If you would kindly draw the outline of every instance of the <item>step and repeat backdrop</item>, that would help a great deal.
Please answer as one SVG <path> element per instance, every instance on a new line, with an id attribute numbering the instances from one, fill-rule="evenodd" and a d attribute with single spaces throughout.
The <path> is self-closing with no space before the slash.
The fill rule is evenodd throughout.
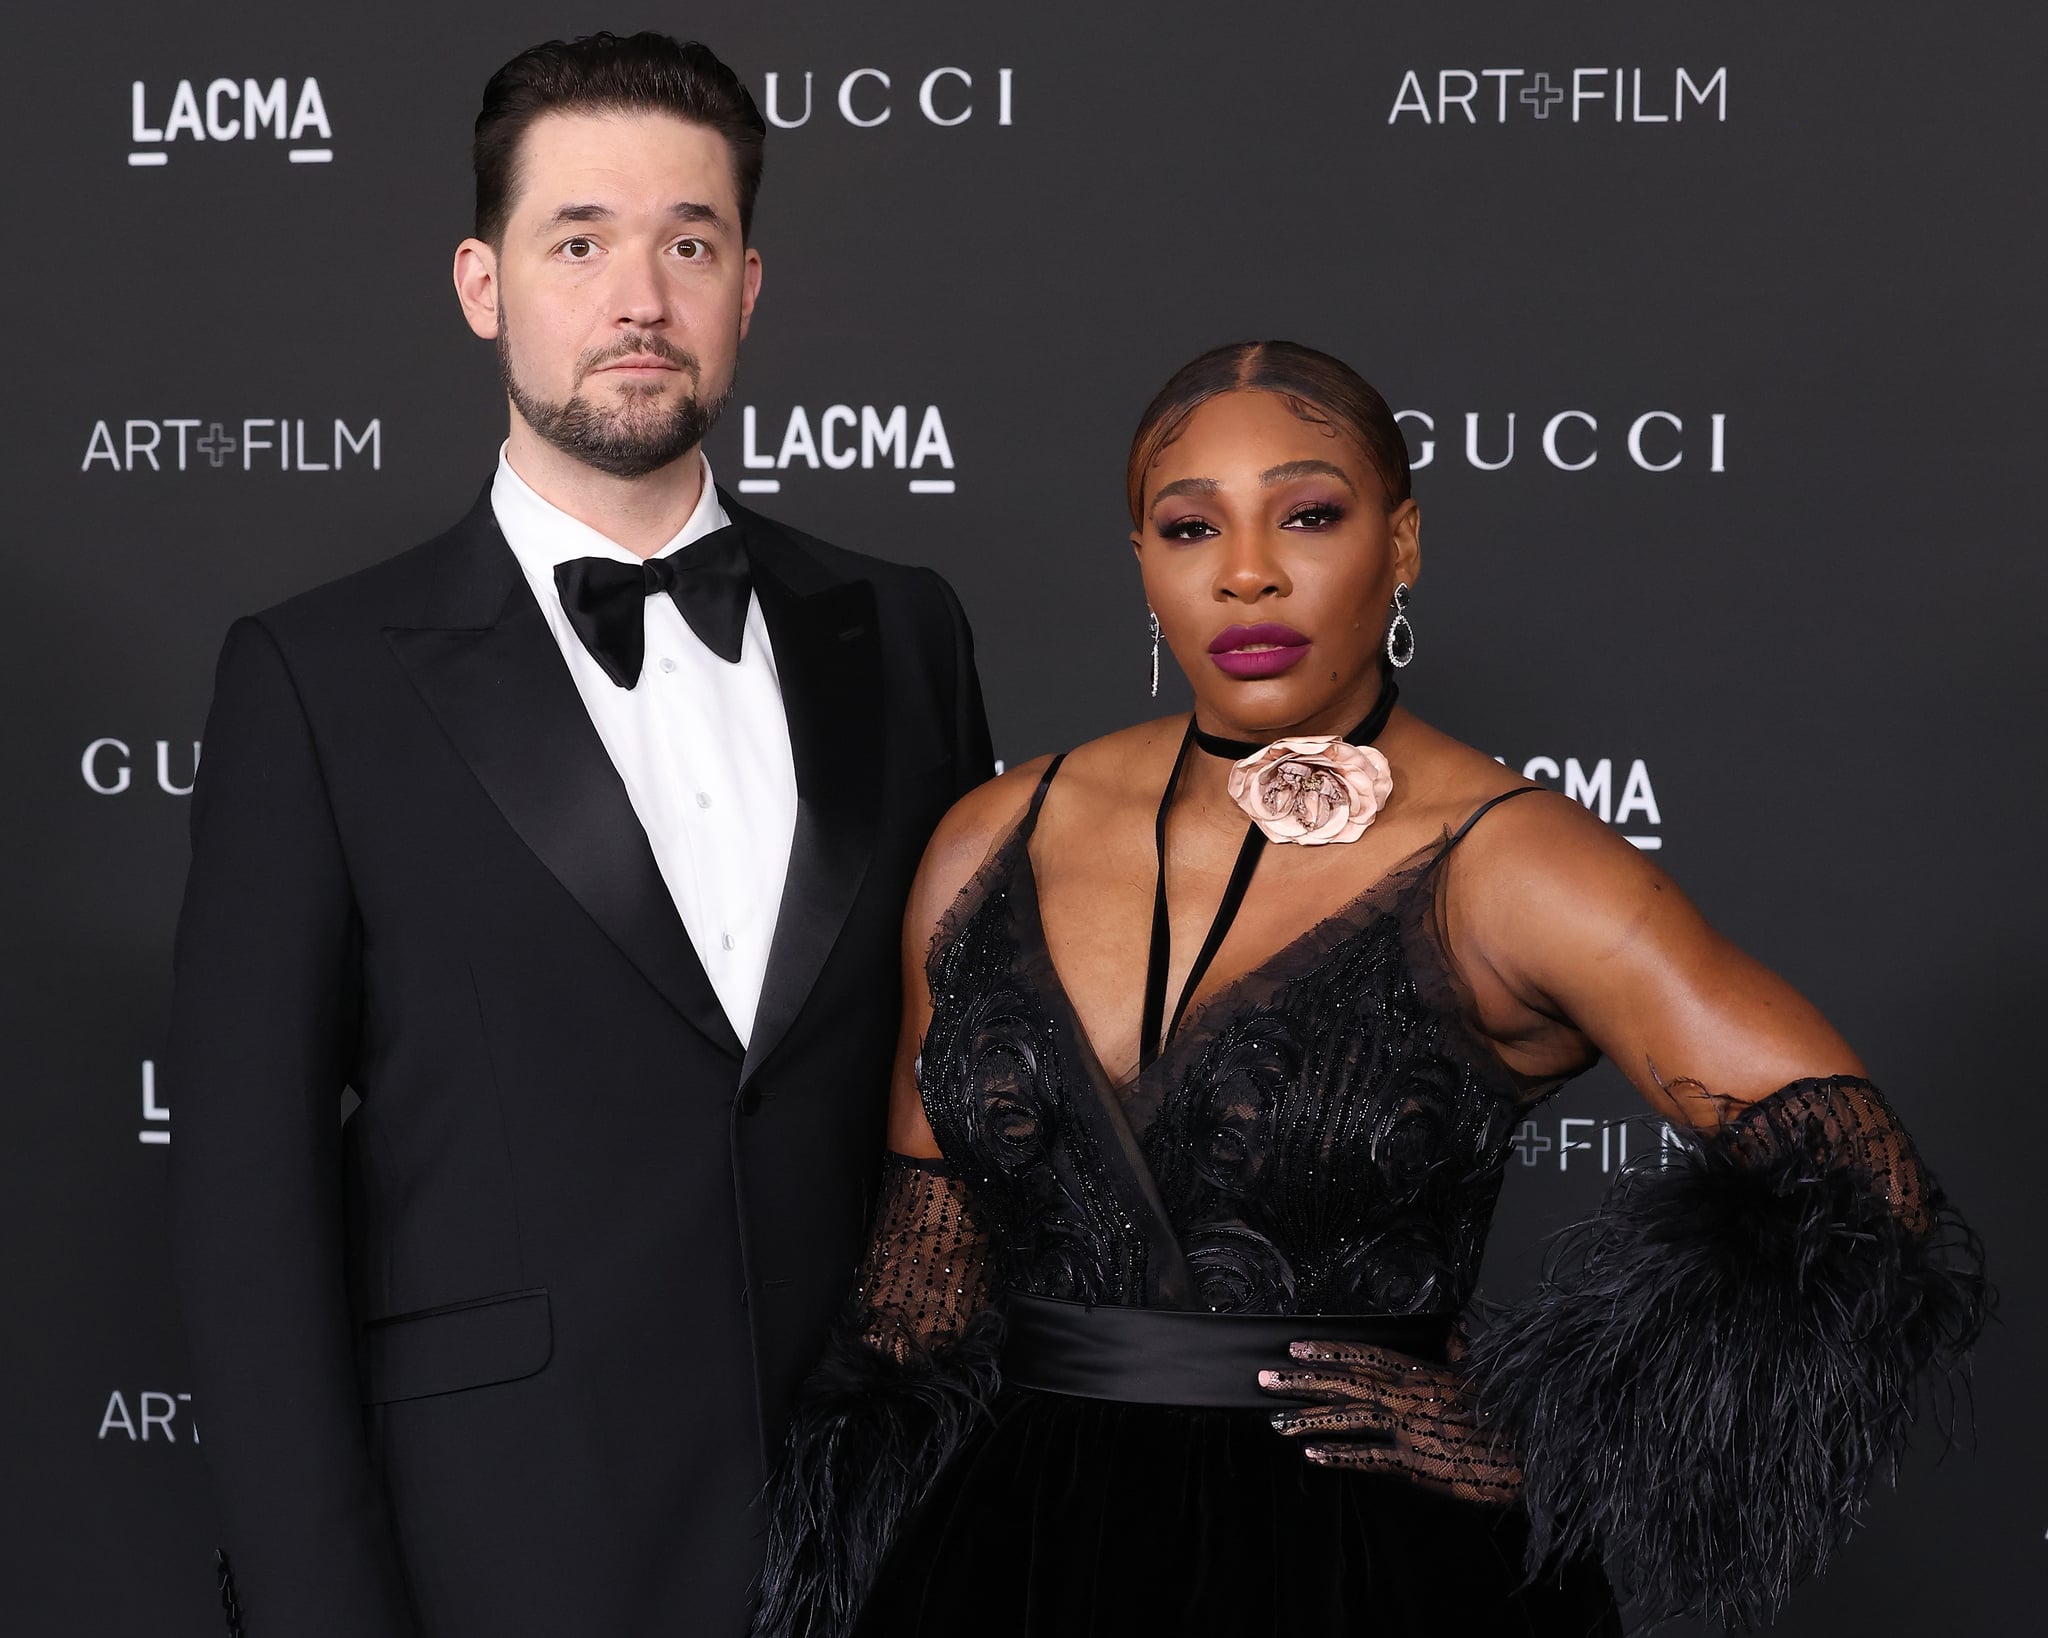
<path id="1" fill-rule="evenodd" d="M 506 419 L 490 352 L 459 320 L 447 266 L 469 220 L 468 134 L 484 78 L 513 51 L 553 35 L 650 27 L 706 39 L 745 76 L 772 125 L 757 230 L 766 286 L 712 463 L 753 505 L 840 543 L 942 570 L 974 619 L 999 756 L 1021 761 L 1150 713 L 1146 614 L 1125 536 L 1122 461 L 1139 408 L 1175 365 L 1223 340 L 1290 336 L 1352 360 L 1403 413 L 1426 525 L 1407 704 L 1583 804 L 1660 862 L 1727 932 L 1809 991 L 1854 1040 L 1987 1240 L 2006 1303 L 1976 1373 L 1974 1450 L 1917 1454 L 1833 1572 L 1797 1595 L 1780 1628 L 1798 1634 L 2031 1631 L 2048 1561 L 2037 1215 L 2045 1123 L 2038 1086 L 2042 646 L 2037 69 L 2048 35 L 2033 8 L 1707 4 L 1112 4 L 991 7 L 746 3 L 24 4 L 7 15 L 5 260 L 8 775 L 0 1253 L 6 1264 L 3 1625 L 104 1638 L 195 1638 L 218 1630 L 200 1404 L 185 1382 L 163 1237 L 163 1182 L 179 1111 L 155 1073 L 210 669 L 230 619 L 425 539 L 462 513 L 488 475 Z M 1622 1160 L 1663 1136 L 1604 1069 L 1523 1126 L 1490 1257 L 1487 1294 L 1507 1298 L 1532 1276 L 1546 1233 L 1589 1208 Z"/>

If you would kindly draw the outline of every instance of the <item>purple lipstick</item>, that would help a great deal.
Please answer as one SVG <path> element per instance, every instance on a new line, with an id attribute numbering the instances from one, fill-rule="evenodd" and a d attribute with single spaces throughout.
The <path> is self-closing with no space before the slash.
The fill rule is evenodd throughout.
<path id="1" fill-rule="evenodd" d="M 1289 626 L 1272 621 L 1248 625 L 1233 625 L 1217 635 L 1208 646 L 1212 661 L 1227 675 L 1240 680 L 1256 680 L 1280 675 L 1299 663 L 1307 655 L 1311 639 Z"/>

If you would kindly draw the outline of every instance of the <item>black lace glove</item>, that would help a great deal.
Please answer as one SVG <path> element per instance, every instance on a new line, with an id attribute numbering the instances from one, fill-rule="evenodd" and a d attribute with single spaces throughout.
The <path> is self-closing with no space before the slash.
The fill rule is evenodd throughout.
<path id="1" fill-rule="evenodd" d="M 768 1545 L 755 1631 L 759 1638 L 836 1638 L 849 1631 L 903 1517 L 916 1507 L 986 1409 L 996 1387 L 1001 1320 L 993 1306 L 989 1241 L 977 1223 L 965 1188 L 943 1161 L 889 1155 L 867 1253 L 854 1298 L 799 1396 L 782 1465 L 768 1488 Z"/>
<path id="2" fill-rule="evenodd" d="M 1280 1434 L 1303 1439 L 1305 1459 L 1329 1467 L 1391 1473 L 1458 1499 L 1492 1505 L 1509 1505 L 1520 1493 L 1521 1474 L 1512 1452 L 1481 1422 L 1468 1379 L 1456 1364 L 1438 1364 L 1369 1344 L 1299 1341 L 1289 1348 L 1300 1369 L 1261 1371 L 1260 1386 L 1277 1395 L 1310 1401 L 1302 1409 L 1277 1411 L 1270 1420 Z"/>

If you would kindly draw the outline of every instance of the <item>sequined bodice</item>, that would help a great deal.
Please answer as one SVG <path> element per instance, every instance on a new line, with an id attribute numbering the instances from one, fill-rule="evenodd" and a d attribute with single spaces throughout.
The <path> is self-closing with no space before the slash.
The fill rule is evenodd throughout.
<path id="1" fill-rule="evenodd" d="M 1251 1313 L 1452 1313 L 1470 1297 L 1516 1123 L 1559 1082 L 1536 1083 L 1511 1072 L 1469 1028 L 1444 950 L 1439 891 L 1454 838 L 1442 838 L 1193 1012 L 1155 1063 L 1128 1083 L 1112 1082 L 1089 1049 L 1046 949 L 1028 846 L 1043 785 L 1030 813 L 970 883 L 937 935 L 927 962 L 934 1007 L 919 1067 L 924 1108 L 939 1146 L 968 1187 L 1009 1289 L 1068 1300 Z"/>

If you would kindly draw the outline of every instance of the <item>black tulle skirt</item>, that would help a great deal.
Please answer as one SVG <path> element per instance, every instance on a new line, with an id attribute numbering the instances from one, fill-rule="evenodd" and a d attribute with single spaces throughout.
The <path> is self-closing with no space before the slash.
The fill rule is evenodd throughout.
<path id="1" fill-rule="evenodd" d="M 1521 1512 L 1456 1502 L 1396 1478 L 1315 1468 L 1269 1426 L 1266 1411 L 1129 1404 L 1007 1387 L 992 1418 L 947 1469 L 929 1501 L 905 1526 L 860 1621 L 861 1638 L 1205 1638 L 1328 1638 L 1336 1634 L 1419 1635 L 1619 1635 L 1621 1627 L 1606 1580 L 1597 1566 L 1579 1565 L 1523 1588 Z"/>

